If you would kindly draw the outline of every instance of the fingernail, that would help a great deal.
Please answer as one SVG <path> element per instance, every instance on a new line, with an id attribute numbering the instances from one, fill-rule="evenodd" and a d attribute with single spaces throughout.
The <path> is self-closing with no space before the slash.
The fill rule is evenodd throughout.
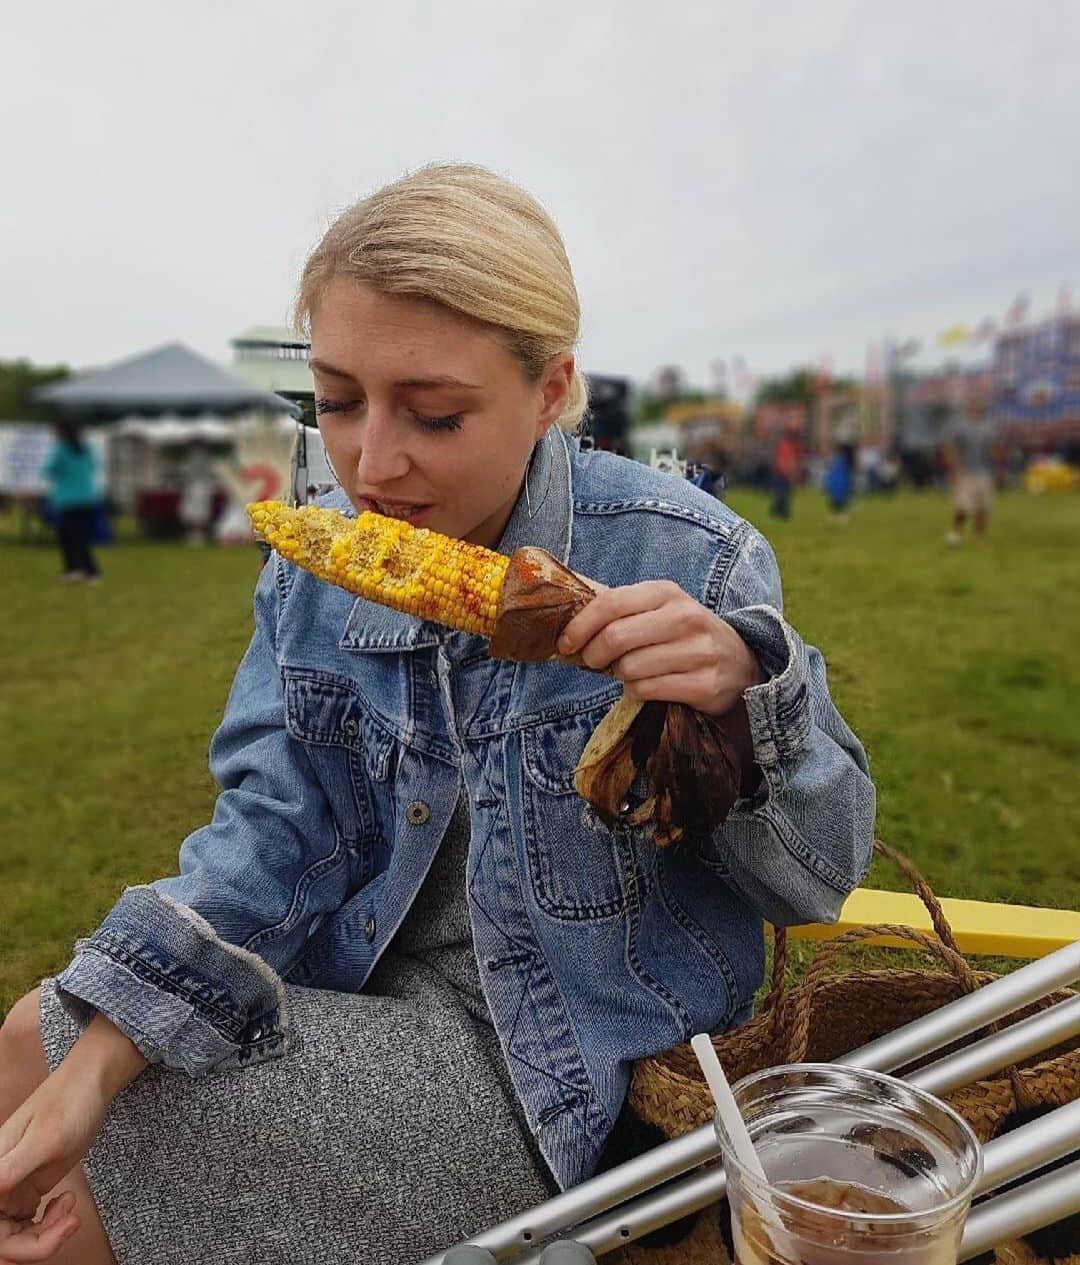
<path id="1" fill-rule="evenodd" d="M 557 643 L 557 648 L 561 654 L 567 654 L 570 652 L 571 644 L 570 639 L 565 636 L 561 636 Z"/>

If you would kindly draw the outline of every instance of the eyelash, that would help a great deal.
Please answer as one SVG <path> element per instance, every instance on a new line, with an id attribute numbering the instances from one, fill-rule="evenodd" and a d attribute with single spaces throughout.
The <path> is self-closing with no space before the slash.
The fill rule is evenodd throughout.
<path id="1" fill-rule="evenodd" d="M 462 413 L 455 413 L 440 417 L 429 417 L 411 410 L 412 417 L 423 429 L 434 432 L 458 431 L 462 425 Z M 336 401 L 325 398 L 318 398 L 314 403 L 316 415 L 320 415 L 346 412 L 355 407 L 360 401 Z"/>
<path id="2" fill-rule="evenodd" d="M 462 425 L 462 415 L 457 413 L 435 418 L 425 416 L 412 411 L 413 419 L 425 430 L 436 432 L 458 431 Z"/>
<path id="3" fill-rule="evenodd" d="M 343 402 L 331 400 L 327 398 L 318 398 L 314 401 L 314 405 L 316 414 L 327 414 L 344 412 L 354 407 L 359 401 L 347 401 Z"/>

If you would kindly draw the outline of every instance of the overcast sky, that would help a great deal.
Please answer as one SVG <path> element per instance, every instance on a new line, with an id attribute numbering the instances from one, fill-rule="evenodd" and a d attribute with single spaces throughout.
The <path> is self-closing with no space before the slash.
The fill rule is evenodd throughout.
<path id="1" fill-rule="evenodd" d="M 543 200 L 563 230 L 583 301 L 583 367 L 643 379 L 669 361 L 705 383 L 714 359 L 742 355 L 760 373 L 832 355 L 839 370 L 861 370 L 870 340 L 918 337 L 935 360 L 934 336 L 948 325 L 1000 315 L 1021 290 L 1031 295 L 1034 315 L 1051 311 L 1062 283 L 1080 290 L 1080 92 L 1077 88 L 1080 6 L 1075 0 L 904 0 L 685 3 L 680 0 L 448 0 L 255 3 L 251 0 L 111 0 L 101 5 L 40 1 L 3 5 L 0 155 L 0 357 L 99 365 L 176 337 L 224 361 L 229 337 L 250 324 L 283 322 L 303 257 L 336 209 L 400 173 L 433 159 L 477 160 L 517 179 Z"/>

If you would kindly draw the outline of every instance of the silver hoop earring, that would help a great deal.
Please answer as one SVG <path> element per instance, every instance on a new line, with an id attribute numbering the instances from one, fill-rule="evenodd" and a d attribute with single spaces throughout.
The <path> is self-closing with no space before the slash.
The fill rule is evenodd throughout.
<path id="1" fill-rule="evenodd" d="M 534 509 L 531 502 L 530 487 L 530 477 L 534 459 L 540 443 L 545 442 L 541 439 L 537 441 L 532 452 L 527 466 L 525 480 L 525 496 L 527 507 L 527 517 L 531 521 L 544 505 L 551 485 L 551 474 L 549 466 L 548 482 L 538 505 Z"/>

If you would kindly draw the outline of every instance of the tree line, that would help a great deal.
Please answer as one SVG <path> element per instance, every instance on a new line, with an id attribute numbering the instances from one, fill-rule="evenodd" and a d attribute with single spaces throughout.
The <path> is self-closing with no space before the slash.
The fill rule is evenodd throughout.
<path id="1" fill-rule="evenodd" d="M 67 365 L 37 366 L 25 358 L 11 361 L 0 361 L 0 421 L 40 422 L 49 421 L 49 411 L 34 402 L 33 393 L 37 388 L 71 377 L 72 371 Z"/>

